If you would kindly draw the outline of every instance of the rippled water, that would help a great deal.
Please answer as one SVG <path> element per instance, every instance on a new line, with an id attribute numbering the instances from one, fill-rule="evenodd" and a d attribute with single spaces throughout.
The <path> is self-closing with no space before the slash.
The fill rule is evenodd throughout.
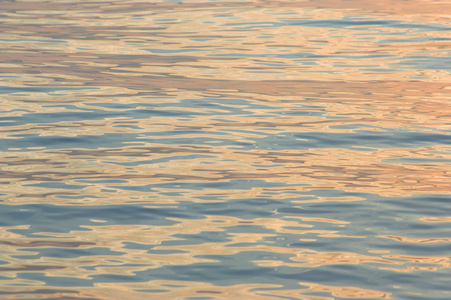
<path id="1" fill-rule="evenodd" d="M 184 0 L 180 1 L 45 1 L 4 1 L 0 2 L 0 167 L 0 299 L 394 299 L 451 299 L 451 17 L 450 1 L 347 0 L 275 1 Z"/>

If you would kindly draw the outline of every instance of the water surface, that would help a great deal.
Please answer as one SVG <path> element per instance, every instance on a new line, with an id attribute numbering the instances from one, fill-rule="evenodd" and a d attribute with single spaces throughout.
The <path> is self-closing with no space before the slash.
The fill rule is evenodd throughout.
<path id="1" fill-rule="evenodd" d="M 177 1 L 37 1 L 1 1 L 0 6 L 0 235 L 0 298 L 5 299 L 350 299 L 450 299 L 451 295 L 451 124 L 451 19 L 451 5 L 444 1 L 397 1 L 391 0 L 239 1 L 189 0 Z"/>

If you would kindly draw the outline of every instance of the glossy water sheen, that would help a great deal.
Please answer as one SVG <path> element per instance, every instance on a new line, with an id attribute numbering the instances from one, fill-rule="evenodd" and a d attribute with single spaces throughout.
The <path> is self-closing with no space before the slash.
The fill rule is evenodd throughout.
<path id="1" fill-rule="evenodd" d="M 0 3 L 1 138 L 0 143 L 0 299 L 354 299 L 451 299 L 451 18 L 451 5 L 448 1 L 348 0 L 233 1 L 225 0 L 142 1 L 4 0 Z"/>

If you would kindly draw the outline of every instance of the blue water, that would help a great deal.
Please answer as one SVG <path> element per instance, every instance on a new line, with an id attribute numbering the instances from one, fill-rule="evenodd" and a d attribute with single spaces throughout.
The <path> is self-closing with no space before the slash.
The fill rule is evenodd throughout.
<path id="1" fill-rule="evenodd" d="M 447 226 L 451 220 L 451 125 L 449 46 L 451 24 L 445 16 L 451 5 L 436 1 L 325 1 L 315 2 L 283 1 L 120 1 L 96 2 L 43 0 L 39 2 L 1 2 L 0 33 L 0 185 L 0 299 L 444 299 L 451 299 L 451 234 Z"/>

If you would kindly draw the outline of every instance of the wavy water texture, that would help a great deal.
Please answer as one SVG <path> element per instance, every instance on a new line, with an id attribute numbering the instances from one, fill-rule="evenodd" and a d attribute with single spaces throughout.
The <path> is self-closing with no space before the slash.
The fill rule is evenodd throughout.
<path id="1" fill-rule="evenodd" d="M 446 1 L 349 0 L 263 1 L 194 0 L 170 1 L 107 0 L 79 1 L 0 1 L 0 276 L 0 299 L 9 299 L 347 299 L 451 299 L 451 231 L 451 101 L 451 4 Z"/>

